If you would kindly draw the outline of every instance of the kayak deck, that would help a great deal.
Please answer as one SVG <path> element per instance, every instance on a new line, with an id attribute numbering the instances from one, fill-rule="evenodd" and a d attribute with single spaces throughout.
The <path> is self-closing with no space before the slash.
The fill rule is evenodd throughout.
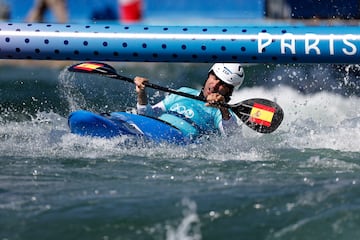
<path id="1" fill-rule="evenodd" d="M 165 142 L 181 144 L 192 142 L 188 138 L 183 135 L 180 130 L 171 125 L 154 118 L 125 112 L 115 112 L 103 114 L 99 114 L 84 110 L 79 110 L 71 113 L 68 119 L 68 123 L 71 133 L 83 136 L 106 138 L 111 138 L 121 136 L 132 136 L 157 142 Z"/>

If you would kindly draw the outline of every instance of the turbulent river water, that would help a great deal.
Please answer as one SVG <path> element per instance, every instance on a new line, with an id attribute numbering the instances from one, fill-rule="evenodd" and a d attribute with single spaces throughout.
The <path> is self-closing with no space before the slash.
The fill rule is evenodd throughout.
<path id="1" fill-rule="evenodd" d="M 255 97 L 267 98 L 280 104 L 284 108 L 285 118 L 278 130 L 271 134 L 259 134 L 244 126 L 239 126 L 238 132 L 228 138 L 215 136 L 200 144 L 185 146 L 166 144 L 130 144 L 126 136 L 108 140 L 75 136 L 68 131 L 67 116 L 72 111 L 81 108 L 99 112 L 127 110 L 135 105 L 134 85 L 99 77 L 69 73 L 61 68 L 41 66 L 17 66 L 13 64 L 0 66 L 0 239 L 195 239 L 356 239 L 360 237 L 360 143 L 359 82 L 356 75 L 357 66 L 325 66 L 321 65 L 297 66 L 250 65 L 245 67 L 247 82 L 233 97 L 233 102 Z M 185 85 L 200 87 L 210 65 L 205 64 L 126 63 L 115 67 L 122 73 L 130 76 L 145 75 L 157 83 L 175 88 Z M 154 96 L 151 101 L 159 100 L 164 93 L 151 91 Z"/>

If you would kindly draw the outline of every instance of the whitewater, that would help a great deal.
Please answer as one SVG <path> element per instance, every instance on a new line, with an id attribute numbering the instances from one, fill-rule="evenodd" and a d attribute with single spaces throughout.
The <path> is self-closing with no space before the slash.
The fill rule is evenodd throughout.
<path id="1" fill-rule="evenodd" d="M 255 97 L 265 98 L 277 102 L 284 110 L 284 119 L 280 127 L 272 134 L 260 134 L 243 125 L 229 137 L 215 136 L 202 143 L 183 146 L 168 144 L 135 143 L 128 137 L 105 139 L 82 137 L 70 134 L 67 124 L 67 116 L 71 111 L 81 108 L 99 112 L 130 109 L 135 105 L 134 86 L 107 79 L 73 75 L 61 69 L 57 70 L 9 68 L 1 68 L 2 78 L 0 82 L 1 105 L 0 124 L 0 239 L 250 239 L 355 239 L 360 236 L 358 228 L 360 221 L 359 187 L 360 131 L 359 96 L 355 94 L 341 94 L 338 89 L 307 92 L 286 84 L 285 78 L 299 76 L 299 72 L 294 73 L 292 67 L 287 67 L 284 74 L 268 70 L 266 79 L 273 84 L 260 84 L 246 85 L 233 95 L 232 103 Z M 185 84 L 184 80 L 206 74 L 206 69 L 193 68 L 189 65 L 170 65 L 166 68 L 155 65 L 134 65 L 117 68 L 125 74 L 143 74 L 159 80 L 161 84 L 173 87 Z M 351 80 L 345 75 L 341 77 L 341 84 L 350 84 Z M 249 78 L 259 73 L 248 68 Z M 154 92 L 153 102 L 164 93 Z M 175 75 L 173 83 L 165 81 Z M 201 79 L 195 85 L 201 85 Z"/>

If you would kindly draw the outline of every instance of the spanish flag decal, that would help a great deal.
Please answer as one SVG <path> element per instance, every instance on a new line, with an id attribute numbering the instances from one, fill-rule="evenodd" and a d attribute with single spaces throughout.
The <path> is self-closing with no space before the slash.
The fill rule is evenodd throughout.
<path id="1" fill-rule="evenodd" d="M 250 121 L 255 123 L 269 127 L 271 126 L 271 123 L 274 115 L 275 109 L 275 108 L 264 105 L 258 103 L 254 103 L 253 107 L 250 113 Z"/>
<path id="2" fill-rule="evenodd" d="M 82 63 L 84 64 L 80 64 L 74 67 L 77 69 L 78 69 L 86 71 L 91 71 L 98 68 L 102 67 L 105 65 L 98 63 Z"/>

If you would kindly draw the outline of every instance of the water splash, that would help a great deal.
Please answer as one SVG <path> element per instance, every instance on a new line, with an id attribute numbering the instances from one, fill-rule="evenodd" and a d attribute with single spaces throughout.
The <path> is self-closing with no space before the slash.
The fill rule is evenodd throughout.
<path id="1" fill-rule="evenodd" d="M 234 98 L 234 102 L 249 98 L 258 97 L 267 98 L 278 102 L 283 109 L 285 114 L 283 122 L 277 131 L 272 136 L 281 138 L 281 143 L 273 147 L 316 148 L 325 148 L 348 151 L 360 151 L 360 141 L 357 136 L 360 134 L 360 114 L 357 109 L 360 103 L 360 98 L 355 96 L 347 97 L 340 95 L 323 91 L 317 93 L 304 95 L 288 87 L 279 86 L 270 90 L 263 88 L 257 88 L 243 89 L 235 94 Z M 245 135 L 248 140 L 258 135 L 250 133 Z M 261 138 L 266 138 L 266 136 L 261 136 Z"/>
<path id="2" fill-rule="evenodd" d="M 76 74 L 70 72 L 65 69 L 59 73 L 59 81 L 58 88 L 60 96 L 66 100 L 68 104 L 70 112 L 78 109 L 85 108 L 86 106 L 86 101 L 84 95 L 81 93 L 76 85 Z"/>
<path id="3" fill-rule="evenodd" d="M 55 155 L 72 157 L 77 156 L 82 157 L 86 154 L 94 157 L 128 155 L 151 157 L 182 158 L 198 158 L 216 161 L 241 160 L 251 160 L 276 159 L 276 149 L 287 148 L 303 149 L 309 148 L 359 152 L 360 148 L 360 114 L 357 109 L 360 104 L 360 97 L 345 97 L 325 92 L 309 95 L 303 95 L 290 88 L 281 86 L 270 90 L 265 88 L 247 88 L 235 93 L 234 102 L 256 97 L 266 98 L 277 101 L 284 110 L 285 118 L 278 130 L 271 134 L 258 134 L 244 125 L 232 136 L 228 138 L 218 137 L 212 137 L 200 145 L 192 145 L 185 147 L 168 144 L 152 145 L 137 144 L 131 145 L 132 141 L 127 137 L 122 137 L 108 140 L 75 136 L 69 132 L 66 116 L 62 116 L 54 112 L 38 112 L 34 118 L 30 116 L 30 120 L 16 121 L 2 121 L 0 125 L 0 149 L 2 153 L 11 156 L 38 156 Z M 79 106 L 75 104 L 71 107 Z"/>
<path id="4" fill-rule="evenodd" d="M 190 200 L 186 198 L 182 200 L 182 204 L 185 208 L 183 214 L 184 217 L 181 222 L 177 227 L 172 227 L 171 225 L 167 225 L 166 227 L 167 231 L 166 238 L 168 240 L 201 240 L 202 238 L 200 227 L 200 221 L 199 217 L 196 212 L 197 208 L 196 204 L 195 202 Z"/>

